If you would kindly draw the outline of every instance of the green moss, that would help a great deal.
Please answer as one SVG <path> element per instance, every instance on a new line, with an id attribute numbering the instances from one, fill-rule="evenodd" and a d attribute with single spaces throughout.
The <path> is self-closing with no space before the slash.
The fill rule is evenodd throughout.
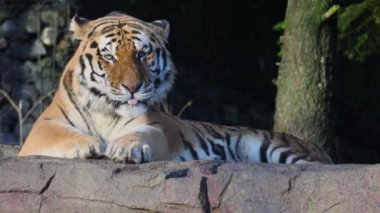
<path id="1" fill-rule="evenodd" d="M 376 0 L 365 0 L 359 3 L 352 4 L 344 8 L 340 14 L 338 19 L 339 41 L 340 48 L 348 59 L 363 62 L 369 56 L 380 52 L 380 1 Z"/>

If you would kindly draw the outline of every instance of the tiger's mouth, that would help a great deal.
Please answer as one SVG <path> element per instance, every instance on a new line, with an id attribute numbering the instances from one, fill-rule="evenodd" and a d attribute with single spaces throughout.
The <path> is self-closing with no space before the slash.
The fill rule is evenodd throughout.
<path id="1" fill-rule="evenodd" d="M 114 89 L 107 89 L 105 93 L 108 98 L 109 102 L 113 104 L 118 106 L 123 105 L 127 105 L 131 107 L 146 107 L 154 95 L 154 91 L 152 86 L 151 86 L 146 89 L 146 90 L 134 93 L 121 93 L 120 90 Z"/>
<path id="2" fill-rule="evenodd" d="M 147 100 L 140 100 L 135 98 L 131 98 L 127 100 L 127 104 L 132 107 L 139 106 L 146 106 L 147 104 Z"/>

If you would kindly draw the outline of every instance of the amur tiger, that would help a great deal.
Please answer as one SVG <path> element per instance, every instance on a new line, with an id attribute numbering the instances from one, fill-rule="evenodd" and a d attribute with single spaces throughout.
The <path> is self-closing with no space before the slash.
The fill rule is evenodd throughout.
<path id="1" fill-rule="evenodd" d="M 117 162 L 136 163 L 164 160 L 175 160 L 182 161 L 199 159 L 204 160 L 220 160 L 229 161 L 283 163 L 291 164 L 317 162 L 330 162 L 329 158 L 315 146 L 283 133 L 250 129 L 245 127 L 231 127 L 202 122 L 183 120 L 160 110 L 160 104 L 172 87 L 176 71 L 169 52 L 165 47 L 169 34 L 169 23 L 165 20 L 146 22 L 118 12 L 114 12 L 92 21 L 76 16 L 72 20 L 70 26 L 74 38 L 81 41 L 74 55 L 67 65 L 61 77 L 58 89 L 50 105 L 41 115 L 35 123 L 18 156 L 39 155 L 68 158 L 88 158 L 107 157 Z"/>

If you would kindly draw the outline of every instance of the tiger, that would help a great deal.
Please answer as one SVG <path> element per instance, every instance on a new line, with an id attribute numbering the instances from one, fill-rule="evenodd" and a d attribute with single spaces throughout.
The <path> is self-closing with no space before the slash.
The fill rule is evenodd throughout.
<path id="1" fill-rule="evenodd" d="M 308 163 L 330 163 L 330 158 L 317 146 L 299 139 L 289 134 L 264 130 L 258 130 L 247 127 L 236 127 L 181 119 L 161 109 L 161 105 L 174 84 L 176 70 L 169 51 L 166 47 L 169 35 L 170 25 L 166 19 L 147 22 L 120 12 L 112 12 L 93 21 L 76 15 L 71 20 L 69 29 L 74 40 L 79 40 L 78 47 L 62 73 L 57 90 L 50 104 L 36 120 L 18 155 L 20 156 L 41 155 L 62 158 L 107 158 L 120 163 L 133 163 L 137 164 L 155 161 L 219 160 L 229 162 L 246 162 L 291 164 Z"/>

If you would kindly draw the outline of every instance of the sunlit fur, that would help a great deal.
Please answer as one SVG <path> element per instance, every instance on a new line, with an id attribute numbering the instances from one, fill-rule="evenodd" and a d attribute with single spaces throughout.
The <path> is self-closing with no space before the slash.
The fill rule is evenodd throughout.
<path id="1" fill-rule="evenodd" d="M 33 155 L 42 155 L 71 158 L 107 157 L 115 161 L 138 163 L 160 160 L 192 160 L 196 159 L 280 163 L 290 163 L 329 162 L 329 158 L 315 146 L 283 133 L 277 133 L 240 127 L 230 127 L 207 123 L 183 120 L 161 111 L 159 106 L 173 85 L 175 69 L 169 53 L 165 46 L 169 33 L 169 23 L 164 20 L 145 22 L 124 14 L 114 12 L 106 16 L 92 21 L 77 16 L 73 18 L 70 29 L 73 33 L 73 38 L 81 41 L 74 55 L 67 65 L 62 75 L 58 89 L 52 102 L 35 123 L 19 154 L 20 156 Z"/>

